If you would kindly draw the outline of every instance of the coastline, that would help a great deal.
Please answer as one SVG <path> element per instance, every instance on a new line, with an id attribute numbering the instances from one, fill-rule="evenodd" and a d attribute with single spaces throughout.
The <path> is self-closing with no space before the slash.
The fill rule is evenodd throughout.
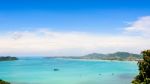
<path id="1" fill-rule="evenodd" d="M 126 61 L 114 60 L 106 60 L 94 59 L 78 59 L 66 58 L 56 58 L 54 59 L 59 59 L 72 60 L 81 61 L 85 61 L 98 62 L 124 62 L 137 63 L 139 61 L 132 61 L 124 60 Z"/>

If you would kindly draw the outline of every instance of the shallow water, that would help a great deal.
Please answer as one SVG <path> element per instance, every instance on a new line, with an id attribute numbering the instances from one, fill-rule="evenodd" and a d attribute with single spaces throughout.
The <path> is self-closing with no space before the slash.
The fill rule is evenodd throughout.
<path id="1" fill-rule="evenodd" d="M 36 58 L 20 58 L 20 60 L 14 61 L 6 61 L 0 62 L 0 79 L 3 79 L 12 82 L 12 84 L 130 84 L 131 80 L 136 76 L 138 72 L 138 68 L 136 62 L 132 62 L 114 61 L 98 61 L 78 60 L 60 59 L 56 59 Z M 58 70 L 53 70 L 56 69 Z"/>

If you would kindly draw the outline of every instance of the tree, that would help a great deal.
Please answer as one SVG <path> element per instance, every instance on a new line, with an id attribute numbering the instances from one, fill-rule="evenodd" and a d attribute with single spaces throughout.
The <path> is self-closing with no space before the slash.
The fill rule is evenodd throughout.
<path id="1" fill-rule="evenodd" d="M 0 79 L 0 84 L 11 84 L 8 82 L 4 81 Z"/>
<path id="2" fill-rule="evenodd" d="M 141 60 L 138 62 L 139 70 L 139 76 L 138 74 L 132 82 L 132 84 L 150 84 L 150 50 L 146 50 L 142 52 L 143 58 L 143 60 Z"/>

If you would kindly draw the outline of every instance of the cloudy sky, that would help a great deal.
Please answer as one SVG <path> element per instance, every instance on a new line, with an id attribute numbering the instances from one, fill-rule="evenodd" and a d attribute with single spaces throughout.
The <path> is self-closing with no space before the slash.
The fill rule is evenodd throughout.
<path id="1" fill-rule="evenodd" d="M 87 54 L 95 52 L 102 53 L 111 53 L 119 51 L 123 51 L 135 53 L 139 53 L 143 50 L 150 49 L 150 8 L 150 4 L 149 6 L 150 1 L 146 0 L 127 0 L 123 1 L 115 0 L 37 0 L 39 1 L 33 0 L 7 0 L 3 1 L 1 0 L 0 3 L 0 55 L 25 56 L 78 56 Z"/>

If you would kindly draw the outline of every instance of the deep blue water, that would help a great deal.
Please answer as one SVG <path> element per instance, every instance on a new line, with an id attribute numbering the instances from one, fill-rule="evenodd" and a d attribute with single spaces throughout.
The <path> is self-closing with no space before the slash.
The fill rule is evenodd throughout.
<path id="1" fill-rule="evenodd" d="M 37 58 L 20 58 L 20 60 L 14 61 L 6 61 L 0 62 L 0 79 L 3 79 L 12 82 L 12 84 L 131 84 L 131 80 L 138 74 L 138 69 L 137 64 L 136 62 L 118 61 L 97 61 L 79 60 L 59 59 L 55 59 Z M 55 72 L 54 69 L 57 69 Z"/>

